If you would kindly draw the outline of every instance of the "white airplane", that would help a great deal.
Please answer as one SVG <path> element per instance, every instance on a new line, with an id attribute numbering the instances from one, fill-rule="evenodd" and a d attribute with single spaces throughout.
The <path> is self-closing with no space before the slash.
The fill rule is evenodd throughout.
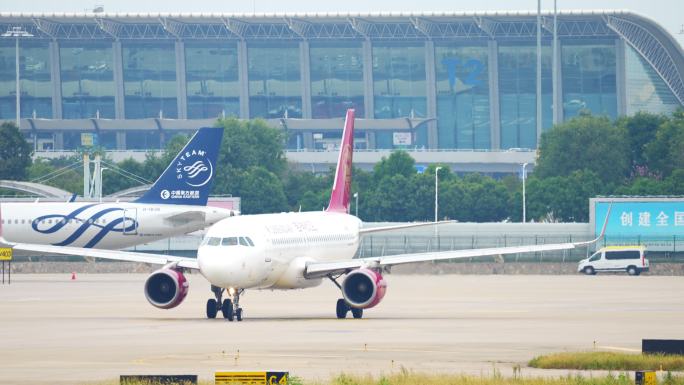
<path id="1" fill-rule="evenodd" d="M 173 161 L 145 194 L 135 201 L 102 203 L 86 202 L 60 202 L 0 203 L 0 223 L 4 240 L 13 243 L 25 243 L 107 249 L 120 249 L 202 229 L 237 213 L 227 209 L 207 206 L 207 199 L 213 182 L 223 129 L 206 127 L 198 130 Z"/>
<path id="2" fill-rule="evenodd" d="M 188 294 L 188 283 L 184 275 L 185 270 L 199 271 L 210 283 L 215 297 L 206 302 L 206 316 L 214 319 L 220 310 L 229 321 L 244 319 L 239 297 L 246 289 L 299 289 L 317 286 L 326 277 L 340 288 L 343 297 L 337 300 L 336 311 L 337 318 L 345 318 L 350 311 L 354 318 L 362 318 L 364 310 L 378 305 L 386 293 L 387 284 L 383 276 L 394 265 L 419 262 L 495 255 L 570 249 L 591 244 L 599 240 L 602 236 L 590 242 L 521 246 L 411 254 L 366 258 L 353 258 L 360 245 L 361 236 L 367 233 L 436 224 L 426 223 L 364 229 L 358 218 L 349 214 L 353 140 L 354 111 L 348 110 L 330 202 L 326 211 L 236 216 L 224 219 L 210 228 L 198 249 L 197 259 L 191 258 L 66 247 L 15 244 L 13 249 L 46 252 L 158 264 L 164 266 L 147 277 L 144 287 L 145 298 L 155 307 L 169 309 L 178 306 Z M 228 290 L 229 298 L 222 299 L 224 290 Z"/>

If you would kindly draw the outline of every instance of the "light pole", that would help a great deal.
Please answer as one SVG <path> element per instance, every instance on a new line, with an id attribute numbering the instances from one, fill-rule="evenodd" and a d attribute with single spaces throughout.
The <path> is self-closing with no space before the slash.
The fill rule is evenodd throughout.
<path id="1" fill-rule="evenodd" d="M 434 221 L 437 222 L 438 220 L 438 195 L 439 197 L 438 188 L 438 173 L 442 168 L 443 167 L 439 166 L 435 168 L 435 206 Z"/>
<path id="2" fill-rule="evenodd" d="M 15 37 L 15 64 L 16 86 L 16 125 L 18 129 L 20 126 L 20 71 L 19 48 L 19 37 L 31 37 L 35 36 L 19 27 L 12 27 L 12 29 L 6 32 L 1 35 L 3 37 Z"/>
<path id="3" fill-rule="evenodd" d="M 527 162 L 522 164 L 522 202 L 523 206 L 522 211 L 522 222 L 526 224 L 526 192 L 525 188 L 526 172 L 526 167 L 528 164 Z"/>
<path id="4" fill-rule="evenodd" d="M 103 192 L 103 184 L 102 186 L 103 175 L 104 171 L 108 169 L 109 168 L 104 167 L 100 169 L 99 178 L 99 201 L 102 202 Z"/>
<path id="5" fill-rule="evenodd" d="M 358 219 L 358 200 L 359 196 L 358 192 L 355 192 L 353 195 L 353 196 L 355 199 L 355 215 Z"/>

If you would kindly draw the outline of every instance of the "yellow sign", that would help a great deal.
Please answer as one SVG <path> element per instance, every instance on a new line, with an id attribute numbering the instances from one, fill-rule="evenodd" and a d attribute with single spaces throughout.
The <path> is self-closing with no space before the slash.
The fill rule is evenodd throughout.
<path id="1" fill-rule="evenodd" d="M 644 373 L 644 385 L 657 385 L 656 373 L 652 371 L 649 371 Z"/>
<path id="2" fill-rule="evenodd" d="M 288 381 L 288 372 L 215 372 L 215 384 L 218 385 L 287 385 Z"/>
<path id="3" fill-rule="evenodd" d="M 90 133 L 81 133 L 81 145 L 83 146 L 87 146 L 92 147 L 94 144 L 94 134 Z"/>
<path id="4" fill-rule="evenodd" d="M 635 384 L 638 385 L 657 385 L 657 380 L 655 371 L 636 371 L 635 374 Z"/>
<path id="5" fill-rule="evenodd" d="M 13 256 L 13 250 L 10 248 L 0 248 L 0 261 L 11 261 Z"/>

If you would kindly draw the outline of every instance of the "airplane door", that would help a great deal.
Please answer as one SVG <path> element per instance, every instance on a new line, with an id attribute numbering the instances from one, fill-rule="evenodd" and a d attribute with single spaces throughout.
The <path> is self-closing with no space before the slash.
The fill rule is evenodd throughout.
<path id="1" fill-rule="evenodd" d="M 123 235 L 137 235 L 138 231 L 137 208 L 127 208 L 123 210 L 123 219 L 122 223 L 123 231 L 122 230 Z"/>

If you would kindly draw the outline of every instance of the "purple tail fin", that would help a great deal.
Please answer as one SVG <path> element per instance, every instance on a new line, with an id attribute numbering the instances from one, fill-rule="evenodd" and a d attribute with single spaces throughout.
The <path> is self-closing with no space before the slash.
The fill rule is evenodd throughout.
<path id="1" fill-rule="evenodd" d="M 326 211 L 331 212 L 337 212 L 348 213 L 350 206 L 350 196 L 352 177 L 352 165 L 354 129 L 354 109 L 347 109 L 345 124 L 342 136 L 342 140 L 335 176 L 334 183 L 329 204 Z"/>

